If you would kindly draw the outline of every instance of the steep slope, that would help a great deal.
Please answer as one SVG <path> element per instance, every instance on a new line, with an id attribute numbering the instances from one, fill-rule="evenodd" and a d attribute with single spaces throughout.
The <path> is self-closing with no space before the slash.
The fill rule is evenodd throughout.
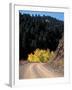
<path id="1" fill-rule="evenodd" d="M 61 36 L 63 37 L 59 40 L 59 44 L 55 52 L 56 54 L 52 61 L 50 62 L 50 66 L 54 68 L 56 70 L 60 72 L 64 72 L 64 36 Z"/>

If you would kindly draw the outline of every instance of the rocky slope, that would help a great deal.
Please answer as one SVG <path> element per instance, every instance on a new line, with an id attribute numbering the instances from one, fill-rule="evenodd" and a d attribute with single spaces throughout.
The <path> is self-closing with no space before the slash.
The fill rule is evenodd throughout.
<path id="1" fill-rule="evenodd" d="M 55 56 L 53 59 L 52 61 L 51 59 L 50 65 L 56 70 L 60 72 L 64 72 L 64 36 L 61 36 L 63 37 L 59 40 L 59 44 L 55 52 L 56 55 Z"/>

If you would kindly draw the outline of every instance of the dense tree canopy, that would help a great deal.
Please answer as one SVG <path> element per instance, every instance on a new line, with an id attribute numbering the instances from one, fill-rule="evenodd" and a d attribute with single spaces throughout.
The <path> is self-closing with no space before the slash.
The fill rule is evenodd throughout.
<path id="1" fill-rule="evenodd" d="M 32 16 L 29 14 L 23 14 L 19 13 L 19 51 L 20 49 L 19 53 L 20 51 L 19 57 L 20 55 L 20 60 L 22 59 L 26 59 L 29 53 L 30 53 L 37 49 L 37 48 L 42 49 L 47 49 L 47 48 L 51 50 L 49 51 L 55 51 L 58 46 L 59 42 L 59 40 L 62 36 L 64 31 L 64 22 L 56 19 L 52 17 L 48 16 L 43 15 L 45 16 L 35 15 L 34 17 L 32 14 Z"/>

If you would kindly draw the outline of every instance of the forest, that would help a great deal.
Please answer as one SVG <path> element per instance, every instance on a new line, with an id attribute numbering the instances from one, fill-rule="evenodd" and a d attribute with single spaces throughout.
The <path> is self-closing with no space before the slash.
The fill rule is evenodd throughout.
<path id="1" fill-rule="evenodd" d="M 63 37 L 64 33 L 64 21 L 58 20 L 57 19 L 50 16 L 46 16 L 44 15 L 42 16 L 38 15 L 22 14 L 19 12 L 19 60 L 24 59 L 22 60 L 27 60 L 28 54 L 32 53 L 33 52 L 38 48 L 44 50 L 50 49 L 48 50 L 52 51 L 56 51 L 57 48 L 59 44 L 59 40 Z"/>

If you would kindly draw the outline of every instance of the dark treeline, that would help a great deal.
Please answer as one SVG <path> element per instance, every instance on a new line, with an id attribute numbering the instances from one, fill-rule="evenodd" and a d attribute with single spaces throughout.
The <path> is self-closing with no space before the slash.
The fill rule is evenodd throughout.
<path id="1" fill-rule="evenodd" d="M 49 48 L 51 50 L 55 51 L 59 43 L 59 41 L 63 34 L 64 30 L 64 22 L 56 19 L 49 16 L 43 16 L 37 15 L 33 16 L 32 14 L 32 16 L 28 14 L 23 14 L 19 13 L 19 51 L 20 49 L 19 53 L 20 51 L 19 57 L 20 55 L 20 60 L 23 59 L 25 60 L 27 57 L 29 53 L 33 52 L 36 48 L 45 49 Z"/>

